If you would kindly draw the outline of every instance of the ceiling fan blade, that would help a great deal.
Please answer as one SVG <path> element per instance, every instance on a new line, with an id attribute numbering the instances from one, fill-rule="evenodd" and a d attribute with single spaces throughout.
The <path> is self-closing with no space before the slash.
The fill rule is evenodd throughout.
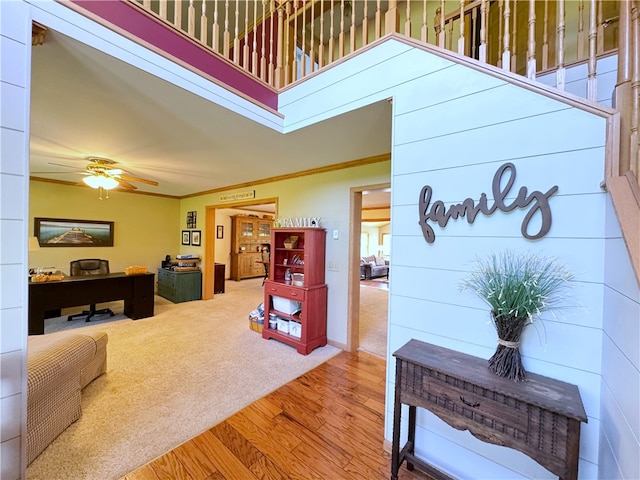
<path id="1" fill-rule="evenodd" d="M 62 167 L 69 168 L 75 170 L 85 170 L 73 165 L 70 165 L 62 164 L 51 162 L 46 162 L 50 165 L 60 166 Z"/>
<path id="2" fill-rule="evenodd" d="M 121 179 L 139 182 L 155 186 L 158 186 L 159 184 L 158 182 L 150 180 L 137 177 L 130 176 L 125 174 L 120 174 L 119 176 Z"/>
<path id="3" fill-rule="evenodd" d="M 83 174 L 83 172 L 72 172 L 54 171 L 39 171 L 35 172 L 31 172 L 31 174 L 60 174 L 67 175 L 70 173 Z"/>
<path id="4" fill-rule="evenodd" d="M 127 189 L 133 190 L 137 189 L 137 187 L 127 182 L 120 178 L 115 178 L 116 181 L 123 187 Z"/>

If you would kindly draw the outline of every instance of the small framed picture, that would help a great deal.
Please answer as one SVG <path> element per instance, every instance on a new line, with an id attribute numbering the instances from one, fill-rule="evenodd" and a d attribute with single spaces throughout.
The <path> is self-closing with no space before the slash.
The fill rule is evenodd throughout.
<path id="1" fill-rule="evenodd" d="M 200 246 L 201 244 L 201 231 L 199 230 L 193 230 L 191 233 L 191 244 L 195 246 Z"/>
<path id="2" fill-rule="evenodd" d="M 182 233 L 182 245 L 190 245 L 191 243 L 191 232 L 187 230 L 183 230 Z"/>
<path id="3" fill-rule="evenodd" d="M 217 225 L 216 234 L 216 238 L 219 239 L 223 239 L 223 225 Z"/>
<path id="4" fill-rule="evenodd" d="M 187 213 L 187 218 L 186 225 L 187 223 L 187 228 L 196 228 L 197 221 L 196 220 L 197 212 L 195 211 L 190 211 L 188 212 Z"/>

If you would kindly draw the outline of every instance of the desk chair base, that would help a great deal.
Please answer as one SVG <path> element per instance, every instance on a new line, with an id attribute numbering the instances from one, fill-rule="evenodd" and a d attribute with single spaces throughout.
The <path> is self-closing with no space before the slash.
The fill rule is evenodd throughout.
<path id="1" fill-rule="evenodd" d="M 85 310 L 81 313 L 69 315 L 67 320 L 70 321 L 74 320 L 77 318 L 86 316 L 85 322 L 90 322 L 91 318 L 96 315 L 109 314 L 110 317 L 113 317 L 115 315 L 113 311 L 107 308 L 103 309 L 96 310 L 94 306 L 92 306 L 89 311 Z"/>

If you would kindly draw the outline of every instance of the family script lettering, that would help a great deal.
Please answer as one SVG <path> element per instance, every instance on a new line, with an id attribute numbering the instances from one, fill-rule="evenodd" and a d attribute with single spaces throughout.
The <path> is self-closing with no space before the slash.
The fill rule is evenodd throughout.
<path id="1" fill-rule="evenodd" d="M 497 210 L 509 212 L 517 208 L 530 208 L 523 220 L 521 227 L 521 233 L 523 237 L 534 240 L 541 238 L 548 233 L 551 226 L 552 215 L 549 203 L 549 198 L 558 191 L 558 186 L 554 186 L 545 193 L 534 191 L 529 194 L 526 187 L 521 187 L 515 199 L 510 203 L 506 200 L 515 181 L 516 169 L 513 163 L 505 163 L 495 173 L 492 184 L 493 205 L 489 207 L 486 193 L 482 193 L 477 203 L 472 198 L 468 198 L 459 204 L 452 204 L 447 208 L 442 200 L 436 200 L 431 205 L 431 200 L 433 191 L 431 186 L 426 185 L 421 189 L 419 201 L 419 222 L 424 237 L 427 243 L 434 243 L 436 236 L 433 229 L 429 222 L 437 223 L 440 227 L 445 227 L 450 218 L 466 217 L 469 224 L 473 223 L 478 213 L 482 213 L 487 216 L 491 215 Z M 539 231 L 534 234 L 528 233 L 529 224 L 536 213 L 541 214 L 541 223 Z M 501 188 L 503 176 L 507 180 Z"/>

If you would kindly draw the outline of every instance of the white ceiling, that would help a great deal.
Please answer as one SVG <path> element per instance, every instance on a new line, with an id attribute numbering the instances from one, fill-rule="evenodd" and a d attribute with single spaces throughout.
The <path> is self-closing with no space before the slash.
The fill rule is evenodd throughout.
<path id="1" fill-rule="evenodd" d="M 44 45 L 33 47 L 32 66 L 30 171 L 32 176 L 77 183 L 90 156 L 111 158 L 132 175 L 157 181 L 158 187 L 137 183 L 138 190 L 181 197 L 187 195 L 388 153 L 391 140 L 391 105 L 384 101 L 285 135 L 274 131 L 70 38 L 50 30 Z"/>

